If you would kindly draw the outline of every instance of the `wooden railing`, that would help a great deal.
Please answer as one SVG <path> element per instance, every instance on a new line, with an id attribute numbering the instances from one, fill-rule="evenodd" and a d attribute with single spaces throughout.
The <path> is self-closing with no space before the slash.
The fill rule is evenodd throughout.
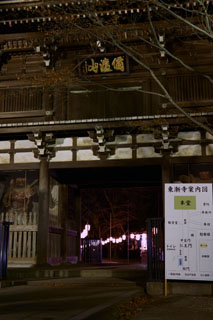
<path id="1" fill-rule="evenodd" d="M 36 264 L 37 260 L 37 242 L 38 220 L 38 214 L 30 212 L 29 214 L 21 212 L 16 212 L 12 213 L 0 213 L 0 222 L 6 221 L 11 222 L 9 234 L 9 248 L 8 267 L 30 267 Z M 51 214 L 49 216 L 49 223 L 48 250 L 48 263 L 52 265 L 57 265 L 61 264 L 62 260 L 61 248 L 61 244 L 63 233 L 65 232 L 61 225 L 59 217 Z M 67 230 L 66 235 L 67 247 L 67 251 L 66 262 L 77 263 L 76 250 L 76 242 L 77 232 L 73 230 Z"/>
<path id="2" fill-rule="evenodd" d="M 28 267 L 36 264 L 36 242 L 38 227 L 38 218 L 36 213 L 28 213 L 30 214 L 19 212 L 13 213 L 2 213 L 0 216 L 0 222 L 6 221 L 11 222 L 9 236 L 9 248 L 8 267 Z"/>

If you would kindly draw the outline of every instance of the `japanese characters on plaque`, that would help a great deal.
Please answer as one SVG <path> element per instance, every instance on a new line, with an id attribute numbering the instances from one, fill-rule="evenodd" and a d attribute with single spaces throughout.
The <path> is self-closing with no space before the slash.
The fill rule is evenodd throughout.
<path id="1" fill-rule="evenodd" d="M 128 57 L 122 53 L 115 53 L 111 54 L 100 54 L 92 56 L 80 57 L 79 72 L 81 76 L 97 77 L 98 76 L 110 76 L 115 75 L 126 74 L 129 72 Z"/>
<path id="2" fill-rule="evenodd" d="M 212 184 L 165 184 L 165 279 L 194 280 L 213 281 L 213 221 Z"/>

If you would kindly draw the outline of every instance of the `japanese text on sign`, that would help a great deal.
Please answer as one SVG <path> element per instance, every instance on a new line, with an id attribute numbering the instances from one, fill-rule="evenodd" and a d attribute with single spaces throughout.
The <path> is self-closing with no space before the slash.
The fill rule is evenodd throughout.
<path id="1" fill-rule="evenodd" d="M 100 54 L 102 55 L 98 55 L 88 58 L 84 58 L 83 62 L 80 63 L 80 74 L 83 75 L 92 76 L 103 75 L 101 74 L 107 75 L 114 74 L 127 73 L 128 71 L 128 60 L 126 56 L 122 54 L 110 54 L 106 55 Z"/>

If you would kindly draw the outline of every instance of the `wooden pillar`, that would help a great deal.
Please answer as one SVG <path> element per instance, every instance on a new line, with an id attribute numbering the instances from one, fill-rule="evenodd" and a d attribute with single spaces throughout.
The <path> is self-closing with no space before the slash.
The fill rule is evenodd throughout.
<path id="1" fill-rule="evenodd" d="M 164 211 L 165 205 L 165 201 L 164 184 L 167 183 L 171 183 L 172 171 L 172 164 L 170 155 L 170 151 L 165 151 L 163 152 L 162 167 L 161 165 L 162 173 L 162 187 L 163 205 L 163 211 L 165 215 L 165 209 Z"/>
<path id="2" fill-rule="evenodd" d="M 63 260 L 61 261 L 66 262 L 67 252 L 67 225 L 68 207 L 68 189 L 67 185 L 61 185 L 60 188 L 59 205 L 61 217 L 61 226 L 62 230 L 61 243 L 61 255 Z"/>
<path id="3" fill-rule="evenodd" d="M 172 174 L 172 170 L 171 161 L 170 152 L 165 152 L 163 153 L 162 166 L 162 183 L 170 183 L 171 181 Z"/>
<path id="4" fill-rule="evenodd" d="M 37 250 L 37 264 L 41 265 L 49 263 L 48 262 L 48 245 L 49 223 L 49 165 L 48 158 L 46 157 L 41 157 L 40 160 L 39 184 L 39 214 L 38 227 Z"/>
<path id="5" fill-rule="evenodd" d="M 80 189 L 76 188 L 74 192 L 74 196 L 75 202 L 74 200 L 75 216 L 76 227 L 78 234 L 77 233 L 76 245 L 76 254 L 78 257 L 78 261 L 82 261 L 81 252 L 81 232 L 81 198 Z"/>

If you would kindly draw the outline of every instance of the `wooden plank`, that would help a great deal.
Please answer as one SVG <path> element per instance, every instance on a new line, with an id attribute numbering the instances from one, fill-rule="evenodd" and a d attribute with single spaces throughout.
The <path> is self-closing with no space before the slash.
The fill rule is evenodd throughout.
<path id="1" fill-rule="evenodd" d="M 12 256 L 12 250 L 13 236 L 13 232 L 10 231 L 9 234 L 9 258 L 13 257 Z"/>
<path id="2" fill-rule="evenodd" d="M 25 112 L 27 111 L 13 112 L 1 112 L 0 115 L 0 119 L 6 119 L 13 118 L 11 119 L 17 118 L 21 118 L 34 117 L 38 117 L 45 116 L 45 111 L 43 110 L 39 111 L 31 111 Z"/>
<path id="3" fill-rule="evenodd" d="M 23 253 L 22 257 L 25 258 L 26 256 L 27 242 L 27 233 L 25 230 L 23 233 Z"/>
<path id="4" fill-rule="evenodd" d="M 34 258 L 36 255 L 36 236 L 37 234 L 34 230 L 32 233 L 32 257 Z"/>
<path id="5" fill-rule="evenodd" d="M 20 170 L 35 169 L 33 170 L 38 169 L 39 169 L 39 163 L 25 163 L 19 164 L 17 163 L 14 168 L 14 164 L 12 163 L 10 164 L 1 164 L 0 167 L 0 171 L 10 170 L 15 171 Z"/>
<path id="6" fill-rule="evenodd" d="M 12 257 L 15 258 L 17 257 L 17 251 L 16 253 L 17 247 L 17 233 L 15 230 L 14 234 L 14 238 L 12 252 Z"/>
<path id="7" fill-rule="evenodd" d="M 31 238 L 32 233 L 30 230 L 28 233 L 27 248 L 27 257 L 31 257 L 32 247 L 32 242 L 31 240 L 32 236 Z"/>
<path id="8" fill-rule="evenodd" d="M 9 259 L 8 264 L 9 267 L 18 267 L 16 268 L 25 267 L 31 267 L 36 264 L 36 259 L 35 257 L 33 258 L 19 258 L 21 259 L 13 258 Z"/>
<path id="9" fill-rule="evenodd" d="M 18 258 L 21 258 L 21 254 L 22 244 L 22 236 L 23 234 L 20 230 L 18 233 Z"/>
<path id="10" fill-rule="evenodd" d="M 38 226 L 36 225 L 11 225 L 10 227 L 10 231 L 27 231 L 25 232 L 30 231 L 38 231 Z"/>

